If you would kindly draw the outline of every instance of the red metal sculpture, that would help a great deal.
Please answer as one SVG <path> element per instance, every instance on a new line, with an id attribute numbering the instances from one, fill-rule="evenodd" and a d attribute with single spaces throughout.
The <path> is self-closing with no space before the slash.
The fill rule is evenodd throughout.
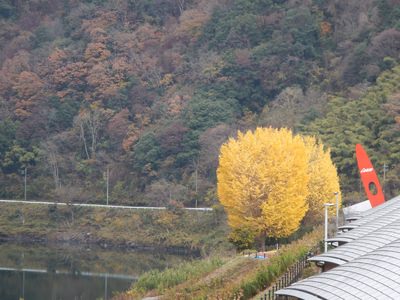
<path id="1" fill-rule="evenodd" d="M 365 191 L 370 202 L 372 207 L 377 206 L 385 202 L 384 195 L 381 187 L 376 173 L 370 160 L 369 159 L 367 154 L 361 145 L 357 143 L 356 148 L 356 154 L 358 166 Z"/>

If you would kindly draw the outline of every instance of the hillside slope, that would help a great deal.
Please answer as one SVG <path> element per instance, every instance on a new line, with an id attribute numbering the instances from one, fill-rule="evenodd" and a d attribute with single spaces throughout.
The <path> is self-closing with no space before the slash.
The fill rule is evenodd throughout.
<path id="1" fill-rule="evenodd" d="M 342 185 L 349 196 L 359 198 L 353 153 L 350 146 L 359 141 L 365 143 L 374 161 L 380 171 L 384 162 L 388 165 L 386 191 L 390 194 L 398 193 L 399 159 L 399 86 L 384 74 L 377 84 L 379 90 L 388 84 L 393 86 L 377 96 L 382 98 L 361 110 L 357 104 L 371 94 L 367 90 L 383 71 L 391 69 L 398 64 L 400 49 L 400 1 L 394 0 L 337 1 L 303 0 L 80 0 L 36 0 L 22 1 L 0 0 L 0 198 L 23 198 L 23 170 L 28 169 L 28 198 L 100 202 L 105 200 L 106 169 L 110 171 L 110 198 L 113 203 L 145 205 L 212 205 L 215 200 L 215 172 L 220 144 L 239 130 L 251 129 L 257 126 L 285 126 L 319 135 L 332 148 L 335 161 L 342 174 Z M 365 112 L 367 120 L 361 129 L 352 130 L 351 141 L 332 139 L 346 133 L 347 128 L 336 126 L 332 116 L 348 114 L 347 126 L 352 127 L 352 118 Z M 373 136 L 364 134 L 373 128 Z"/>

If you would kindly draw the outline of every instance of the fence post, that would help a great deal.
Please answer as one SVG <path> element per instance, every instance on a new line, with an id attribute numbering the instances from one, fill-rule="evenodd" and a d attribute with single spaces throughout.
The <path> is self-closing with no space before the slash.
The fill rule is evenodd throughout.
<path id="1" fill-rule="evenodd" d="M 301 262 L 297 262 L 296 267 L 297 268 L 296 273 L 296 279 L 297 281 L 299 277 L 300 263 Z"/>

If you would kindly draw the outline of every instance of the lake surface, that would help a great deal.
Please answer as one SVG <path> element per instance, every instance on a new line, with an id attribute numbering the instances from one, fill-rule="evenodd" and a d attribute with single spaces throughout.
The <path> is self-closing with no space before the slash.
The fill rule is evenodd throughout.
<path id="1" fill-rule="evenodd" d="M 0 300 L 7 300 L 90 300 L 111 299 L 115 293 L 127 290 L 140 274 L 153 269 L 163 269 L 193 258 L 186 256 L 174 255 L 150 251 L 127 251 L 107 250 L 95 247 L 87 248 L 63 245 L 52 246 L 3 243 L 0 247 Z"/>

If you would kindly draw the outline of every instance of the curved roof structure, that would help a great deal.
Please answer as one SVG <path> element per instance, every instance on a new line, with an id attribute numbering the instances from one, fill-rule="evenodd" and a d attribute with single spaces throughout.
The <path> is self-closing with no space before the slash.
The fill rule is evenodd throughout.
<path id="1" fill-rule="evenodd" d="M 333 242 L 343 242 L 345 243 L 361 237 L 371 232 L 387 225 L 400 218 L 400 196 L 399 196 L 377 207 L 365 212 L 362 218 L 346 226 L 342 226 L 341 229 L 347 228 L 352 230 L 339 234 L 335 237 L 328 240 L 328 241 Z"/>
<path id="2" fill-rule="evenodd" d="M 337 241 L 345 243 L 353 241 L 378 230 L 399 220 L 400 220 L 400 207 L 388 213 L 380 218 L 372 220 L 365 225 L 359 226 L 350 231 L 340 234 L 335 237 L 327 240 L 330 242 Z"/>
<path id="3" fill-rule="evenodd" d="M 360 256 L 359 258 L 331 270 L 295 283 L 288 287 L 276 292 L 277 295 L 282 295 L 293 296 L 302 299 L 359 299 L 363 300 L 374 299 L 400 299 L 400 239 L 395 241 L 368 254 Z"/>
<path id="4" fill-rule="evenodd" d="M 276 295 L 292 296 L 301 299 L 360 299 L 364 300 L 373 299 L 400 299 L 400 197 L 396 197 L 384 204 L 372 209 L 363 215 L 362 219 L 356 221 L 355 229 L 337 236 L 334 240 L 340 240 L 347 243 L 321 255 L 308 259 L 312 261 L 321 261 L 338 265 L 337 267 L 315 276 L 302 280 L 276 292 Z"/>
<path id="5" fill-rule="evenodd" d="M 398 211 L 399 217 L 387 225 L 383 227 L 377 229 L 368 234 L 364 235 L 360 238 L 355 239 L 342 246 L 336 248 L 326 253 L 310 258 L 309 261 L 320 261 L 332 263 L 339 265 L 349 262 L 365 254 L 369 253 L 394 241 L 400 239 L 400 211 Z"/>

